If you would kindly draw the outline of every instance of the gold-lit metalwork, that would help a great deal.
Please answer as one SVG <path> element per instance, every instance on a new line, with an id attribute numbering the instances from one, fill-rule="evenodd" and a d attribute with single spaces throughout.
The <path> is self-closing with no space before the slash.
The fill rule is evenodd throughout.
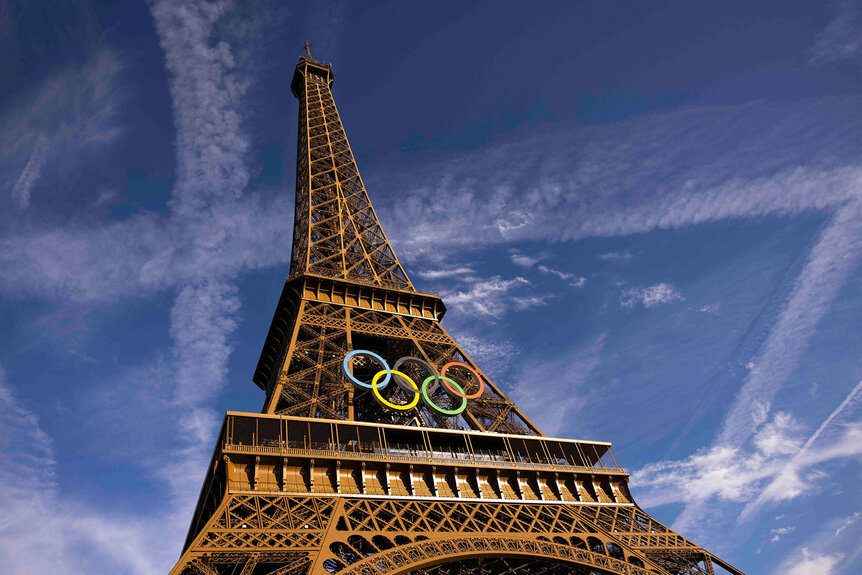
<path id="1" fill-rule="evenodd" d="M 608 443 L 548 438 L 485 376 L 439 323 L 446 309 L 439 297 L 415 290 L 383 232 L 363 184 L 333 99 L 331 66 L 311 59 L 308 43 L 293 76 L 292 90 L 300 103 L 296 206 L 291 267 L 253 379 L 267 393 L 262 414 L 228 412 L 180 559 L 171 573 L 212 575 L 397 574 L 519 574 L 606 573 L 640 575 L 713 574 L 715 564 L 737 575 L 741 572 L 650 517 L 638 507 L 628 489 L 628 474 L 619 466 Z M 346 354 L 362 348 L 387 358 L 414 357 L 398 369 L 409 371 L 424 362 L 438 371 L 454 361 L 446 376 L 463 369 L 464 394 L 472 397 L 462 415 L 450 417 L 421 403 L 409 412 L 385 408 L 390 400 L 375 402 L 370 391 L 351 384 L 344 373 L 372 375 L 380 368 L 366 356 Z M 399 406 L 410 402 L 393 384 L 384 391 Z"/>

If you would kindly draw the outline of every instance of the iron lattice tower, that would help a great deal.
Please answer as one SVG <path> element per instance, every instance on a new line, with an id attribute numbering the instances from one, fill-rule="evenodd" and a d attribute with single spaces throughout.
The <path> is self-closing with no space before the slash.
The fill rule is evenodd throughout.
<path id="1" fill-rule="evenodd" d="M 439 323 L 446 309 L 438 296 L 416 291 L 387 240 L 364 186 L 331 93 L 332 67 L 311 58 L 307 48 L 297 65 L 290 89 L 299 101 L 296 200 L 291 268 L 252 380 L 267 394 L 261 414 L 227 412 L 180 559 L 171 573 L 208 575 L 401 574 L 523 574 L 604 573 L 642 575 L 713 574 L 715 564 L 737 575 L 741 572 L 660 523 L 637 506 L 627 486 L 628 475 L 616 462 L 609 443 L 548 438 L 477 367 Z M 384 374 L 398 385 L 378 384 L 378 394 L 367 388 Z M 425 396 L 411 388 L 411 381 L 424 382 Z M 386 363 L 400 357 L 410 358 L 389 368 Z"/>

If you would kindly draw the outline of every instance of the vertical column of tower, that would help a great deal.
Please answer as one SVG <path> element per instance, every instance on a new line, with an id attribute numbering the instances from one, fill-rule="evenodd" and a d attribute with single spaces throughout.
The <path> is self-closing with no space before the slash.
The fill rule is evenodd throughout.
<path id="1" fill-rule="evenodd" d="M 309 198 L 309 130 L 307 96 L 307 90 L 303 88 L 300 92 L 294 92 L 299 100 L 296 181 L 294 223 L 290 275 L 295 275 L 305 270 L 308 265 L 308 259 L 309 227 L 310 223 L 309 214 L 310 205 Z M 298 80 L 295 75 L 294 83 Z"/>
<path id="2" fill-rule="evenodd" d="M 297 153 L 297 188 L 294 250 L 290 275 L 305 273 L 346 279 L 401 289 L 413 290 L 413 286 L 394 253 L 382 229 L 366 192 L 330 90 L 333 76 L 329 66 L 304 57 L 297 68 L 292 88 L 300 103 L 300 126 Z"/>

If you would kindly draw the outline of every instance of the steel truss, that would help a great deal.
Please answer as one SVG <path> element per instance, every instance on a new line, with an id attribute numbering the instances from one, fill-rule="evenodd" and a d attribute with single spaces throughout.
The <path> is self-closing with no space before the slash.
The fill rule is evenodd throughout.
<path id="1" fill-rule="evenodd" d="M 228 412 L 180 559 L 171 574 L 181 575 L 427 574 L 438 575 L 602 573 L 640 575 L 714 574 L 714 563 L 736 575 L 742 573 L 649 516 L 637 506 L 627 488 L 628 475 L 616 463 L 609 444 L 548 438 L 483 373 L 439 323 L 446 309 L 439 297 L 415 290 L 383 232 L 360 175 L 331 92 L 332 68 L 306 55 L 298 63 L 291 87 L 299 102 L 296 198 L 290 275 L 285 285 L 253 379 L 266 394 L 262 415 Z M 485 379 L 485 391 L 456 419 L 421 406 L 406 414 L 381 407 L 366 390 L 355 388 L 342 374 L 342 361 L 354 349 L 371 349 L 387 358 L 418 357 L 437 369 L 453 360 L 471 366 Z M 353 375 L 376 367 L 360 356 L 350 362 Z M 406 393 L 390 385 L 387 400 L 407 404 Z M 466 376 L 466 394 L 478 392 L 477 382 Z M 439 390 L 435 402 L 455 401 Z"/>

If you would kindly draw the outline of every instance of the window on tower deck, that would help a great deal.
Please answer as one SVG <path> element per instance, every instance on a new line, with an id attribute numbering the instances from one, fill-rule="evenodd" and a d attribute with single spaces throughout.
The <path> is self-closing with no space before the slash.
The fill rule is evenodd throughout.
<path id="1" fill-rule="evenodd" d="M 411 431 L 396 429 L 385 429 L 384 434 L 389 454 L 393 455 L 410 456 L 426 456 L 427 452 L 424 447 L 424 443 L 421 431 Z"/>
<path id="2" fill-rule="evenodd" d="M 362 426 L 358 426 L 358 434 L 360 451 L 370 453 L 379 453 L 383 450 L 380 441 L 380 437 L 377 429 L 372 427 Z"/>
<path id="3" fill-rule="evenodd" d="M 288 447 L 296 449 L 307 449 L 309 444 L 308 429 L 308 422 L 302 421 L 287 420 L 286 429 L 287 427 L 287 435 Z"/>
<path id="4" fill-rule="evenodd" d="M 280 447 L 282 444 L 281 429 L 281 423 L 279 419 L 260 418 L 257 424 L 258 428 L 257 444 L 262 446 L 271 447 Z"/>
<path id="5" fill-rule="evenodd" d="M 470 435 L 470 443 L 472 444 L 475 458 L 478 459 L 492 461 L 503 461 L 507 459 L 507 451 L 503 438 L 489 435 Z"/>
<path id="6" fill-rule="evenodd" d="M 311 422 L 309 424 L 309 433 L 310 437 L 309 444 L 310 448 L 318 450 L 330 450 L 333 448 L 332 443 L 332 433 L 331 424 L 327 423 Z"/>
<path id="7" fill-rule="evenodd" d="M 429 439 L 432 450 L 432 457 L 440 459 L 468 459 L 468 446 L 466 442 L 466 437 L 460 434 L 442 433 L 429 433 Z"/>

